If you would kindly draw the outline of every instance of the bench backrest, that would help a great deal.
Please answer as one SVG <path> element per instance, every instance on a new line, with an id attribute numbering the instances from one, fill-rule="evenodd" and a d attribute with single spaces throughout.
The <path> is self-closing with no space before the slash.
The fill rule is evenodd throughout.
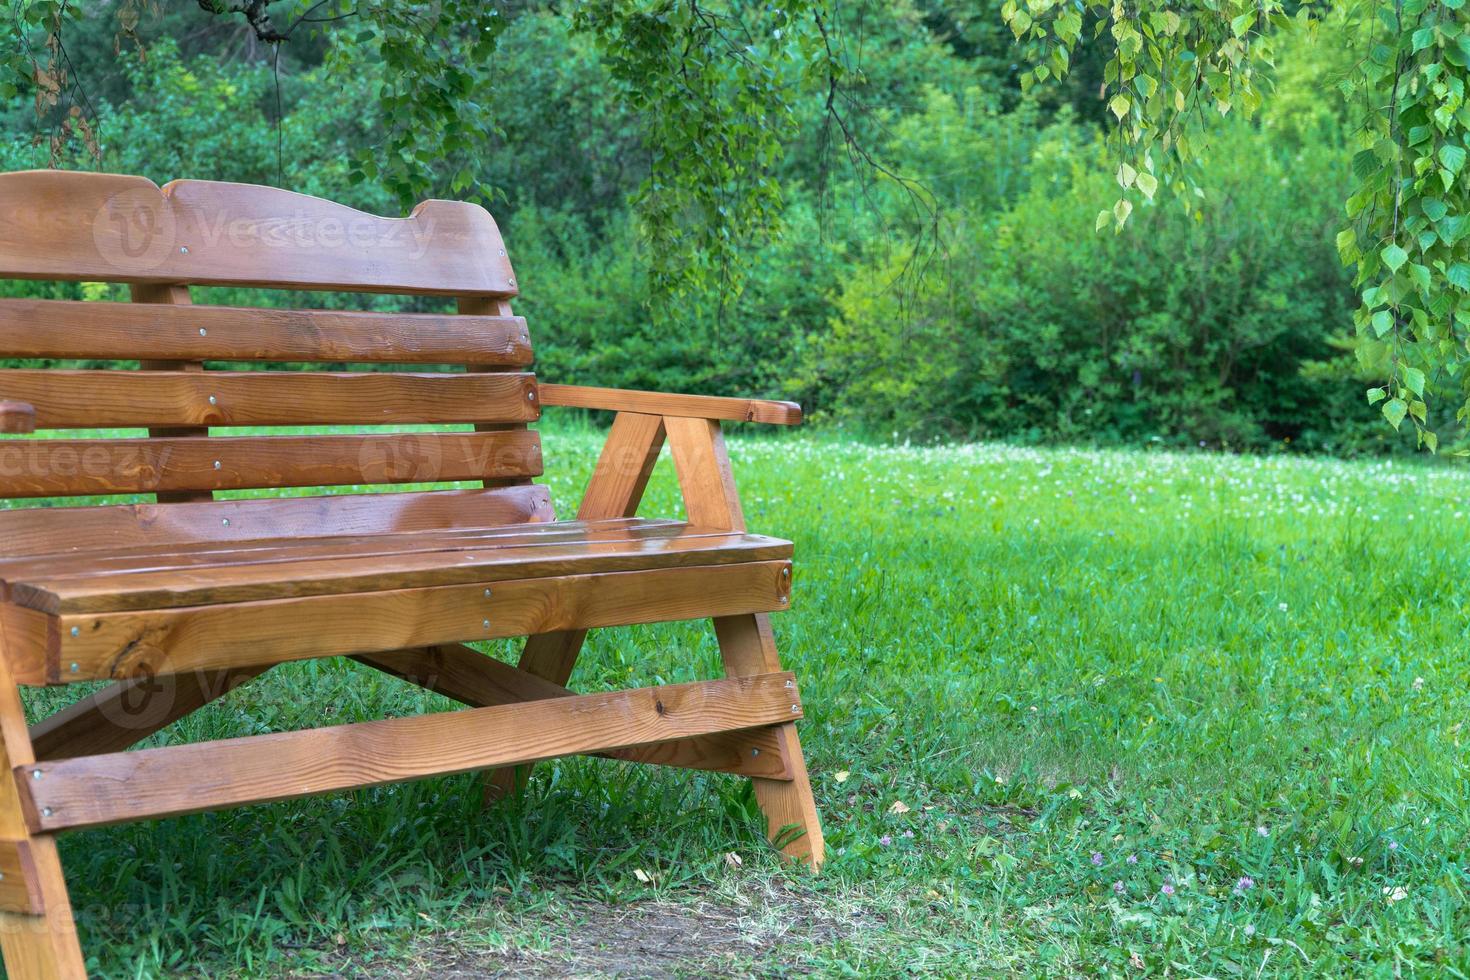
<path id="1" fill-rule="evenodd" d="M 550 498 L 530 480 L 541 473 L 540 438 L 525 425 L 540 415 L 526 322 L 510 312 L 517 285 L 496 222 L 478 205 L 427 201 L 405 219 L 386 219 L 271 187 L 181 180 L 163 187 L 129 176 L 38 171 L 0 175 L 0 278 L 127 284 L 132 303 L 0 298 L 0 358 L 35 360 L 38 366 L 0 369 L 0 401 L 33 404 L 38 436 L 0 440 L 0 499 L 125 496 L 135 504 L 0 511 L 0 555 L 188 540 L 240 540 L 282 535 L 362 534 L 550 519 Z M 387 313 L 191 305 L 191 286 L 229 286 L 453 298 L 457 313 Z M 278 499 L 215 500 L 216 492 L 285 488 L 371 487 L 472 481 L 472 489 Z M 232 428 L 290 426 L 286 434 L 239 435 Z M 313 370 L 265 371 L 243 362 L 279 362 Z M 84 369 L 39 366 L 54 361 L 83 361 Z M 424 431 L 424 424 L 462 423 L 453 431 Z M 134 431 L 69 435 L 68 429 Z"/>

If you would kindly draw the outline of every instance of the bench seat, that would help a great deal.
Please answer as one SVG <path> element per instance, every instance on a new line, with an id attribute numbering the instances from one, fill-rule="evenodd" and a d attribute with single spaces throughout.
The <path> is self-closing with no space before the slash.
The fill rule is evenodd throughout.
<path id="1" fill-rule="evenodd" d="M 0 583 L 12 603 L 51 614 L 100 613 L 467 584 L 532 578 L 791 559 L 791 542 L 761 535 L 704 528 L 676 521 L 630 518 L 598 521 L 575 521 L 353 536 L 267 538 L 227 544 L 216 542 L 108 549 L 0 561 Z"/>

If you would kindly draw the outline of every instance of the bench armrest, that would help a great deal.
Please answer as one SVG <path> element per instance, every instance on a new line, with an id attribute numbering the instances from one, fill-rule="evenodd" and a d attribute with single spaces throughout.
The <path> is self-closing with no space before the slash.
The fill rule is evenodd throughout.
<path id="1" fill-rule="evenodd" d="M 662 416 L 765 423 L 783 425 L 799 425 L 802 420 L 802 411 L 797 403 L 711 396 L 671 394 L 544 383 L 539 385 L 540 399 L 543 406 L 573 407 Z"/>
<path id="2" fill-rule="evenodd" d="M 28 434 L 35 432 L 36 422 L 36 412 L 34 407 L 27 403 L 11 401 L 0 401 L 0 433 L 11 434 Z"/>

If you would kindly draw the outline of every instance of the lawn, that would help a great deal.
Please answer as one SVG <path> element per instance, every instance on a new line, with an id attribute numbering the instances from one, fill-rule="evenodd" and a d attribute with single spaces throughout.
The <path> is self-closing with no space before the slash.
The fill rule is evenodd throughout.
<path id="1" fill-rule="evenodd" d="M 541 767 L 523 799 L 484 813 L 471 775 L 68 836 L 62 850 L 91 966 L 104 974 L 472 975 L 479 971 L 710 975 L 716 973 L 1120 975 L 1437 974 L 1470 973 L 1470 819 L 1466 720 L 1470 686 L 1470 478 L 1463 466 L 1008 447 L 874 448 L 816 435 L 732 439 L 750 527 L 797 541 L 794 610 L 775 618 L 784 658 L 801 680 L 807 715 L 801 727 L 830 849 L 822 875 L 783 869 L 762 842 L 752 799 L 740 780 L 580 759 Z M 169 738 L 223 737 L 449 707 L 440 700 L 343 661 L 288 664 L 175 727 Z M 705 626 L 607 630 L 593 637 L 573 683 L 584 690 L 718 676 L 718 653 Z M 601 444 L 598 432 L 576 426 L 547 432 L 548 482 L 569 513 Z M 663 464 L 642 513 L 677 513 L 671 467 Z"/>

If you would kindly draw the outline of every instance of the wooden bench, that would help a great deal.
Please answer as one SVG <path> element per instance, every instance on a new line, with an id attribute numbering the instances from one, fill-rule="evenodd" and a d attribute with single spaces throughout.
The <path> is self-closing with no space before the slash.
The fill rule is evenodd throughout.
<path id="1" fill-rule="evenodd" d="M 104 497 L 71 505 L 0 510 L 0 741 L 9 778 L 0 777 L 0 940 L 11 978 L 85 975 L 55 840 L 57 832 L 484 769 L 489 796 L 514 789 L 516 766 L 576 753 L 750 777 L 774 842 L 792 858 L 819 865 L 824 845 L 794 724 L 803 712 L 793 677 L 780 667 L 767 614 L 789 606 L 791 544 L 746 532 L 720 422 L 799 423 L 795 404 L 537 384 L 526 323 L 510 311 L 517 284 L 494 219 L 477 205 L 430 200 L 405 219 L 382 219 L 310 197 L 255 186 L 86 174 L 33 172 L 0 175 L 0 278 L 127 284 L 133 303 L 0 299 L 0 358 L 107 363 L 113 369 L 17 368 L 0 371 L 0 427 L 6 431 L 136 429 L 138 433 L 0 439 L 0 498 Z M 210 742 L 124 750 L 281 662 L 343 656 L 464 703 L 465 710 Z M 711 618 L 727 671 L 724 679 L 576 696 L 565 688 L 589 628 Z M 544 485 L 539 434 L 527 427 L 547 404 L 618 413 L 574 521 L 557 521 Z M 192 286 L 229 286 L 455 298 L 458 313 L 395 313 L 190 306 Z M 640 496 L 667 441 L 687 508 L 687 522 L 637 518 Z M 28 729 L 18 687 L 99 680 L 114 682 Z M 221 491 L 453 483 L 458 488 L 225 500 Z M 527 636 L 517 669 L 469 648 L 466 641 Z M 249 361 L 292 362 L 330 371 L 238 370 Z M 315 427 L 281 434 L 239 435 L 244 427 Z M 370 370 L 383 365 L 419 365 L 416 372 Z"/>

